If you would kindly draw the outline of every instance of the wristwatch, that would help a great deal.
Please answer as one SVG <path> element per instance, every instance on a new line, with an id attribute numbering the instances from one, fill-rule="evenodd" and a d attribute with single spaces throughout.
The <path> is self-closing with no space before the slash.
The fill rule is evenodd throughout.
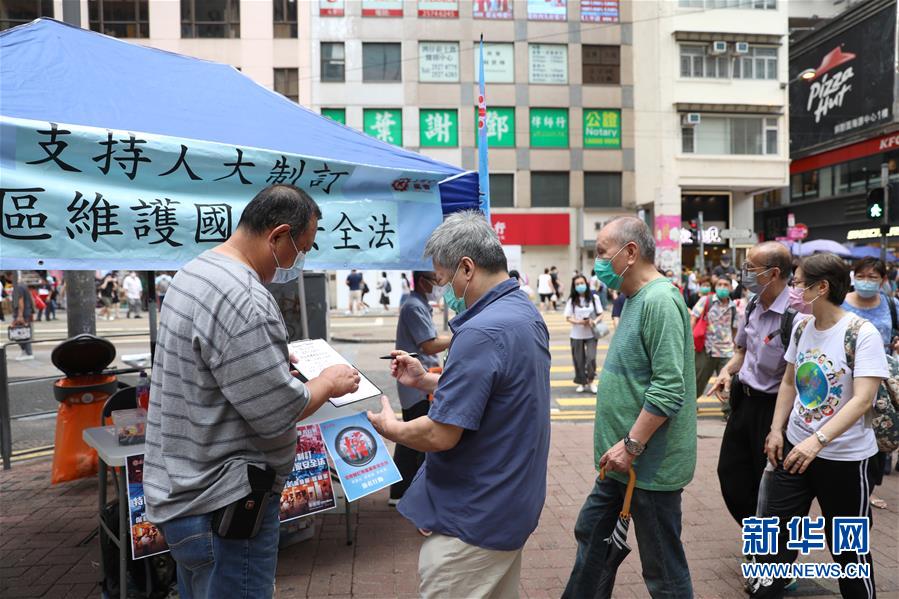
<path id="1" fill-rule="evenodd" d="M 817 439 L 822 446 L 822 447 L 828 445 L 828 444 L 830 440 L 820 431 L 815 431 L 814 434 Z"/>
<path id="2" fill-rule="evenodd" d="M 634 456 L 638 456 L 642 454 L 646 448 L 645 444 L 633 439 L 628 435 L 626 435 L 623 440 L 625 447 L 627 452 Z"/>

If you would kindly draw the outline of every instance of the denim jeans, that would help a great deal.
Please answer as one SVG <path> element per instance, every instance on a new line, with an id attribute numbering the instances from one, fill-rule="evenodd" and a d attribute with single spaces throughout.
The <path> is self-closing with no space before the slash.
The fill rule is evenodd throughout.
<path id="1" fill-rule="evenodd" d="M 181 599 L 254 598 L 271 598 L 273 594 L 279 537 L 279 502 L 275 497 L 269 504 L 259 533 L 251 539 L 240 540 L 224 539 L 213 533 L 211 525 L 212 514 L 185 517 L 172 520 L 159 526 L 170 548 L 177 565 L 178 590 Z"/>
<path id="2" fill-rule="evenodd" d="M 634 489 L 631 506 L 631 519 L 636 535 L 644 581 L 652 598 L 691 599 L 693 593 L 689 570 L 681 539 L 681 507 L 682 491 L 661 492 Z M 580 512 L 575 527 L 575 536 L 578 542 L 575 564 L 563 596 L 567 599 L 593 598 L 608 546 L 604 541 L 614 530 L 623 502 L 626 485 L 607 477 L 603 482 L 598 479 Z"/>

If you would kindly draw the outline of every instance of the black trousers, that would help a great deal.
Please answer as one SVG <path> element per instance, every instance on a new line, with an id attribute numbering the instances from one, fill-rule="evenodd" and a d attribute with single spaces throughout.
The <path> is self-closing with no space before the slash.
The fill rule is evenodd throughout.
<path id="1" fill-rule="evenodd" d="M 763 393 L 750 389 L 748 395 L 738 377 L 734 375 L 730 393 L 731 413 L 723 435 L 717 471 L 722 493 L 726 506 L 739 526 L 744 518 L 756 515 L 759 486 L 767 460 L 763 452 L 765 440 L 770 429 L 776 402 L 776 394 Z"/>
<path id="2" fill-rule="evenodd" d="M 765 516 L 777 516 L 781 519 L 777 554 L 756 556 L 756 561 L 763 563 L 792 563 L 796 559 L 798 551 L 786 549 L 786 540 L 790 539 L 787 524 L 793 516 L 808 516 L 813 498 L 818 500 L 825 523 L 825 537 L 829 548 L 833 551 L 831 531 L 833 517 L 871 517 L 869 498 L 872 486 L 869 479 L 870 469 L 870 459 L 859 461 L 835 461 L 816 457 L 803 474 L 790 474 L 779 466 L 773 473 Z M 875 599 L 873 554 L 860 555 L 853 551 L 844 551 L 832 558 L 845 569 L 847 564 L 868 564 L 870 568 L 870 578 L 840 578 L 839 583 L 840 593 L 844 599 Z M 776 578 L 770 587 L 762 587 L 753 597 L 776 598 L 783 597 L 786 580 Z M 788 455 L 793 446 L 785 440 L 784 457 Z"/>
<path id="3" fill-rule="evenodd" d="M 397 443 L 394 454 L 394 460 L 403 480 L 390 486 L 390 499 L 401 499 L 424 460 L 425 454 Z M 402 409 L 403 420 L 407 422 L 428 414 L 430 403 L 426 398 L 407 409 Z"/>

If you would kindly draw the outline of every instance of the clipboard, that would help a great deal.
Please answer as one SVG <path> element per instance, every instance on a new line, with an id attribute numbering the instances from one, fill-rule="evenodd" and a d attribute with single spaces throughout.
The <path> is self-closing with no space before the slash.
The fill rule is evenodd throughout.
<path id="1" fill-rule="evenodd" d="M 304 382 L 318 377 L 325 368 L 336 365 L 345 365 L 356 368 L 341 355 L 323 339 L 312 339 L 291 342 L 288 346 L 289 351 L 298 358 L 297 363 L 292 365 L 300 374 Z M 360 371 L 360 382 L 358 391 L 336 398 L 328 400 L 336 407 L 342 407 L 360 401 L 381 395 L 381 390 Z"/>

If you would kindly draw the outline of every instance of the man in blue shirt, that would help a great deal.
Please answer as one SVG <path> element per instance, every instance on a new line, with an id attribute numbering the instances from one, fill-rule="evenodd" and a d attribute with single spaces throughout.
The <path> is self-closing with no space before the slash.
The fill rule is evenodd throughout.
<path id="1" fill-rule="evenodd" d="M 350 293 L 350 311 L 354 316 L 358 310 L 363 310 L 362 300 L 363 274 L 354 269 L 352 269 L 350 274 L 347 276 L 346 283 Z"/>
<path id="2" fill-rule="evenodd" d="M 396 349 L 410 353 L 417 352 L 424 368 L 428 369 L 439 366 L 438 355 L 449 347 L 451 337 L 447 335 L 438 335 L 434 325 L 429 300 L 436 301 L 433 293 L 437 278 L 433 271 L 413 271 L 413 290 L 400 309 L 396 333 Z M 403 496 L 416 472 L 424 460 L 424 453 L 397 443 L 394 455 L 394 459 L 403 480 L 391 486 L 389 504 L 396 505 Z M 428 393 L 396 382 L 404 421 L 410 421 L 428 414 L 429 408 Z"/>
<path id="3" fill-rule="evenodd" d="M 506 260 L 495 232 L 481 213 L 465 212 L 452 215 L 432 233 L 424 253 L 433 260 L 437 281 L 445 283 L 444 301 L 459 314 L 449 323 L 454 334 L 443 375 L 428 374 L 419 361 L 397 351 L 390 368 L 400 383 L 435 395 L 429 414 L 406 423 L 397 419 L 385 397 L 380 414 L 368 413 L 373 425 L 384 437 L 428 454 L 398 509 L 426 535 L 419 558 L 420 594 L 424 597 L 518 597 L 522 547 L 537 525 L 545 498 L 550 429 L 550 367 L 549 334 L 541 315 L 513 279 L 508 278 Z"/>

